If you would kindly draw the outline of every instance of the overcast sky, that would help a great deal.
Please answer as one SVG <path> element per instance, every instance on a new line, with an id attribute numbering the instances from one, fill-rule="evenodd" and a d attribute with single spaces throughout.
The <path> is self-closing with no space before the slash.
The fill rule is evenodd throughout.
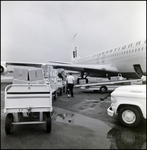
<path id="1" fill-rule="evenodd" d="M 50 60 L 60 61 L 64 61 L 71 62 L 71 52 L 74 48 L 74 43 L 73 36 L 77 33 L 75 37 L 75 41 L 77 45 L 79 53 L 81 57 L 89 55 L 93 53 L 107 49 L 112 48 L 123 45 L 123 44 L 146 38 L 146 1 L 1 1 L 1 61 L 13 61 L 36 62 L 47 62 Z"/>

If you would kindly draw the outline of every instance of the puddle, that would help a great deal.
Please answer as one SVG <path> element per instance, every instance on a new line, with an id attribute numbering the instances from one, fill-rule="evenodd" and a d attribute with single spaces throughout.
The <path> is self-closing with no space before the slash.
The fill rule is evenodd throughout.
<path id="1" fill-rule="evenodd" d="M 57 122 L 66 123 L 73 125 L 77 125 L 85 127 L 90 129 L 94 131 L 95 133 L 96 134 L 103 137 L 107 137 L 107 132 L 112 128 L 103 122 L 99 120 L 92 118 L 79 114 L 69 111 L 59 108 L 55 107 L 57 108 L 54 108 L 54 112 L 52 116 L 52 120 Z M 91 109 L 95 109 L 93 108 L 88 108 Z"/>
<path id="2" fill-rule="evenodd" d="M 145 148 L 146 150 L 146 132 L 141 128 L 129 128 L 122 126 L 117 126 L 113 125 L 113 127 L 105 123 L 100 120 L 92 118 L 70 111 L 59 108 L 55 107 L 57 108 L 54 108 L 54 112 L 51 120 L 62 123 L 69 124 L 72 126 L 76 125 L 84 127 L 93 131 L 94 135 L 92 136 L 96 136 L 103 141 L 105 141 L 105 146 L 109 147 L 111 149 L 140 149 Z"/>

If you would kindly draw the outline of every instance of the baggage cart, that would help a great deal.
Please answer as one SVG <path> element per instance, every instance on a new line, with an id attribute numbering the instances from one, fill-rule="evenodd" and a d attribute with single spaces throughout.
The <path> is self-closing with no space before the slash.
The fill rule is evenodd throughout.
<path id="1" fill-rule="evenodd" d="M 44 124 L 45 126 L 46 131 L 49 133 L 51 132 L 51 122 L 52 124 L 51 115 L 52 110 L 53 112 L 52 101 L 52 93 L 50 88 L 51 87 L 46 84 L 11 84 L 5 87 L 5 100 L 4 113 L 6 114 L 5 125 L 5 131 L 7 135 L 12 133 L 14 124 L 15 125 L 28 124 Z M 36 117 L 32 115 L 37 114 L 37 117 Z"/>

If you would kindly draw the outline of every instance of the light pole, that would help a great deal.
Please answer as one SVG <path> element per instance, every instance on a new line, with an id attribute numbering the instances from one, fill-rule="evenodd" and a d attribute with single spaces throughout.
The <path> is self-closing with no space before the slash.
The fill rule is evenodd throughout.
<path id="1" fill-rule="evenodd" d="M 76 47 L 75 37 L 77 34 L 77 33 L 73 36 L 75 47 Z"/>
<path id="2" fill-rule="evenodd" d="M 78 34 L 76 33 L 73 37 L 75 47 L 74 54 L 74 58 L 77 57 L 77 48 L 75 40 L 75 36 Z"/>

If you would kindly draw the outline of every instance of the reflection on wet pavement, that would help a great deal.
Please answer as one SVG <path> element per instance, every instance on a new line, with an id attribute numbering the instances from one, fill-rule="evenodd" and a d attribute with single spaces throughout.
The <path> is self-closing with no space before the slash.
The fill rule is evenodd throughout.
<path id="1" fill-rule="evenodd" d="M 105 137 L 107 142 L 108 141 L 110 141 L 107 138 L 107 132 L 111 129 L 108 125 L 101 121 L 96 119 L 92 118 L 79 114 L 59 108 L 55 107 L 57 108 L 54 108 L 54 112 L 52 116 L 52 120 L 58 122 L 67 123 L 69 124 L 82 126 L 90 129 L 95 131 L 95 134 L 98 134 L 98 136 Z"/>
<path id="2" fill-rule="evenodd" d="M 113 128 L 107 133 L 107 138 L 110 139 L 111 143 L 110 149 L 146 149 L 146 132 L 141 129 L 143 128 L 133 128 L 121 127 L 117 127 L 117 126 Z"/>
<path id="3" fill-rule="evenodd" d="M 75 114 L 64 113 L 62 114 L 57 114 L 57 112 L 55 112 L 52 119 L 57 121 L 60 122 L 68 123 L 73 124 L 74 122 Z"/>
<path id="4" fill-rule="evenodd" d="M 79 125 L 90 129 L 94 131 L 96 135 L 100 138 L 100 137 L 105 139 L 106 144 L 109 145 L 110 149 L 146 149 L 146 132 L 141 128 L 130 128 L 122 126 L 117 126 L 111 127 L 103 122 L 99 120 L 95 119 L 82 115 L 56 107 L 55 109 L 54 107 L 54 112 L 52 116 L 52 120 L 57 122 L 66 123 L 73 125 Z"/>

